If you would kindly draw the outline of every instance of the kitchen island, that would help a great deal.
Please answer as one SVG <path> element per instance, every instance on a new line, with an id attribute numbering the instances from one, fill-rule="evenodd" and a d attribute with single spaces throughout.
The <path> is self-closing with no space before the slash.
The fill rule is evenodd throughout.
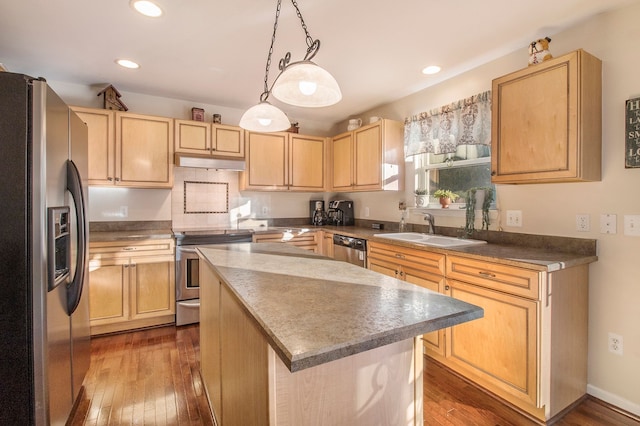
<path id="1" fill-rule="evenodd" d="M 346 263 L 336 261 L 284 244 L 246 244 L 200 247 L 201 335 L 201 369 L 204 386 L 217 422 L 223 426 L 244 425 L 369 425 L 373 424 L 396 425 L 422 424 L 422 334 L 482 317 L 482 308 Z"/>

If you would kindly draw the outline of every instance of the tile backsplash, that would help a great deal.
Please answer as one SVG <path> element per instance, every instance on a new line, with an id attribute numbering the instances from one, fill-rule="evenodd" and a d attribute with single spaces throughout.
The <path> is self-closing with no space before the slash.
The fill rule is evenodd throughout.
<path id="1" fill-rule="evenodd" d="M 250 202 L 240 194 L 238 183 L 238 172 L 233 171 L 180 167 L 174 167 L 174 184 L 172 192 L 172 228 L 177 229 L 204 228 L 223 228 L 236 227 L 239 218 L 250 215 Z"/>

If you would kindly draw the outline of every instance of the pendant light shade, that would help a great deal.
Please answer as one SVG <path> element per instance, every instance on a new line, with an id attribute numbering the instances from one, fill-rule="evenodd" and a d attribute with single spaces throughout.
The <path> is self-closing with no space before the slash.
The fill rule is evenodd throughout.
<path id="1" fill-rule="evenodd" d="M 275 82 L 271 91 L 275 98 L 285 103 L 296 106 L 303 107 L 323 107 L 335 104 L 341 100 L 342 96 L 340 89 L 336 80 L 331 74 L 311 61 L 300 61 L 287 66 L 278 77 Z"/>
<path id="2" fill-rule="evenodd" d="M 240 119 L 239 126 L 247 130 L 259 132 L 274 132 L 287 130 L 291 125 L 290 121 L 286 115 L 278 108 L 265 101 L 261 101 L 260 103 L 248 109 Z"/>

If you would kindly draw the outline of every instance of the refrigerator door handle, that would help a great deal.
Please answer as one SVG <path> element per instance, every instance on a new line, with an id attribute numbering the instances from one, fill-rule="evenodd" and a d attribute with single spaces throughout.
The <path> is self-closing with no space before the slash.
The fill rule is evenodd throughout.
<path id="1" fill-rule="evenodd" d="M 85 204 L 80 174 L 75 164 L 71 160 L 67 160 L 67 189 L 72 195 L 77 218 L 77 259 L 74 277 L 68 288 L 67 309 L 69 315 L 73 314 L 77 307 L 80 301 L 82 293 L 84 280 L 86 259 L 86 247 L 87 237 L 86 233 Z"/>

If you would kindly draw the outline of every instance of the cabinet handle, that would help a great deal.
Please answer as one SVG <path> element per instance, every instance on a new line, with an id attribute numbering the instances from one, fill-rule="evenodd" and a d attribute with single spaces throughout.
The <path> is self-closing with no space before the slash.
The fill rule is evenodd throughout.
<path id="1" fill-rule="evenodd" d="M 397 277 L 399 273 L 400 272 L 396 270 L 395 272 L 395 276 Z"/>
<path id="2" fill-rule="evenodd" d="M 128 268 L 129 266 L 130 265 L 126 264 L 125 263 L 124 268 Z"/>
<path id="3" fill-rule="evenodd" d="M 121 181 L 120 180 L 120 178 L 116 177 L 115 180 L 117 182 Z"/>
<path id="4" fill-rule="evenodd" d="M 401 277 L 404 276 L 404 272 L 400 271 L 399 274 Z"/>
<path id="5" fill-rule="evenodd" d="M 126 251 L 131 251 L 135 250 L 135 247 L 124 247 L 123 250 Z"/>
<path id="6" fill-rule="evenodd" d="M 477 273 L 483 277 L 490 278 L 496 278 L 496 275 L 492 273 L 488 272 L 481 271 Z"/>
<path id="7" fill-rule="evenodd" d="M 395 256 L 397 258 L 404 259 L 405 257 L 404 255 L 400 253 L 396 253 Z"/>
<path id="8" fill-rule="evenodd" d="M 111 177 L 107 177 L 108 182 L 109 181 L 113 181 L 113 178 Z"/>
<path id="9" fill-rule="evenodd" d="M 450 290 L 450 286 L 448 285 L 446 285 L 445 288 L 446 291 Z"/>

